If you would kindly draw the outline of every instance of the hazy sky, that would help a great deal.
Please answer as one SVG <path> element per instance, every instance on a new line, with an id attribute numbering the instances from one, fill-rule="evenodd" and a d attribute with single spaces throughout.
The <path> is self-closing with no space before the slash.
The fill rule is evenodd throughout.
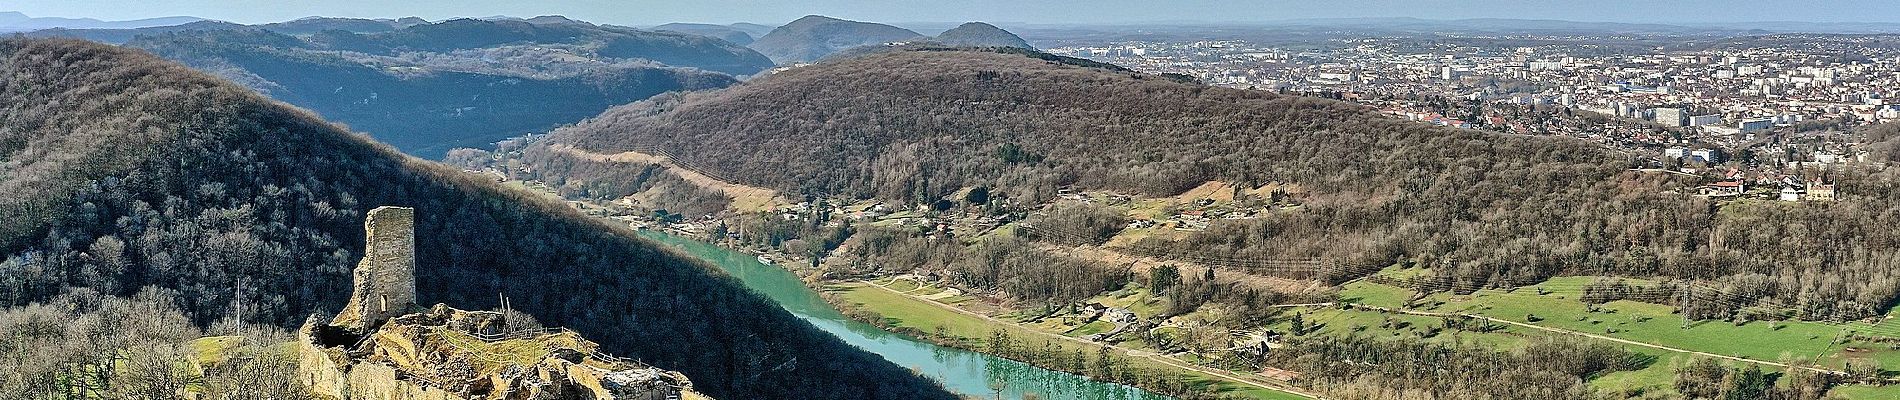
<path id="1" fill-rule="evenodd" d="M 775 25 L 808 14 L 885 22 L 953 22 L 975 20 L 1002 22 L 1052 23 L 1205 22 L 1237 22 L 1340 17 L 1414 17 L 1436 19 L 1481 18 L 1520 18 L 1589 21 L 1689 23 L 1755 21 L 1864 22 L 1900 22 L 1900 3 L 1893 0 L 1292 0 L 955 0 L 924 1 L 902 0 L 317 0 L 0 0 L 0 11 L 19 11 L 34 16 L 88 17 L 112 20 L 187 15 L 245 23 L 272 22 L 311 16 L 384 17 L 417 16 L 433 20 L 455 17 L 563 15 L 594 22 L 630 25 L 648 25 L 669 22 L 755 22 Z"/>

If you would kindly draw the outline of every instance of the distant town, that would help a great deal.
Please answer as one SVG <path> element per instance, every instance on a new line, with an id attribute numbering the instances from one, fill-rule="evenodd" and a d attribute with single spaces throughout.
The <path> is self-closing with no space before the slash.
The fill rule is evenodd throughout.
<path id="1" fill-rule="evenodd" d="M 1113 41 L 1048 49 L 1052 53 L 1113 63 L 1146 72 L 1189 75 L 1212 85 L 1305 94 L 1358 102 L 1404 118 L 1446 126 L 1533 135 L 1566 135 L 1626 150 L 1656 171 L 1687 172 L 1727 183 L 1705 189 L 1705 195 L 1728 196 L 1759 188 L 1754 194 L 1786 200 L 1830 199 L 1834 192 L 1820 172 L 1839 165 L 1870 162 L 1869 152 L 1851 132 L 1853 127 L 1900 120 L 1900 51 L 1866 42 L 1875 38 L 1846 35 L 1785 35 L 1719 40 L 1691 45 L 1615 46 L 1602 43 L 1630 42 L 1627 38 L 1519 36 L 1445 40 L 1411 37 L 1331 38 L 1325 45 L 1263 45 L 1244 40 L 1150 41 Z"/>

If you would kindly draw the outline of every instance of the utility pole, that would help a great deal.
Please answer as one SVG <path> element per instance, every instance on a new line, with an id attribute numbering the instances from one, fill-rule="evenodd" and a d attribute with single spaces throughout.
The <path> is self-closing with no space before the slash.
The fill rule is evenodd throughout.
<path id="1" fill-rule="evenodd" d="M 237 292 L 234 297 L 235 311 L 236 316 L 234 322 L 236 334 L 239 338 L 241 344 L 243 340 L 242 329 L 244 324 L 243 319 L 243 311 L 242 307 L 243 301 L 243 278 L 239 277 L 237 281 Z"/>

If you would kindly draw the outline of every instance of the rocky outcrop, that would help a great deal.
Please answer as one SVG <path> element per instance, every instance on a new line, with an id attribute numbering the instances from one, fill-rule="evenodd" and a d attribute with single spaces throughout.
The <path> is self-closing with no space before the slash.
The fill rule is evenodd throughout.
<path id="1" fill-rule="evenodd" d="M 371 211 L 366 226 L 369 232 L 365 258 L 356 271 L 355 290 L 348 307 L 329 323 L 322 323 L 313 315 L 298 332 L 299 379 L 319 397 L 337 400 L 369 399 L 478 400 L 610 399 L 639 400 L 704 399 L 684 375 L 601 353 L 599 345 L 565 329 L 509 330 L 504 313 L 458 310 L 439 303 L 426 311 L 414 312 L 413 209 L 384 207 Z"/>

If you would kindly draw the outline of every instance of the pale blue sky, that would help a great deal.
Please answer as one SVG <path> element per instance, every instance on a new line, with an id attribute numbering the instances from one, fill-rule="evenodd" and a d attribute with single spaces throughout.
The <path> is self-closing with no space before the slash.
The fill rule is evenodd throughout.
<path id="1" fill-rule="evenodd" d="M 1662 23 L 1693 23 L 1755 21 L 1860 22 L 1900 22 L 1900 1 L 1890 0 L 1275 0 L 847 0 L 269 0 L 0 0 L 0 11 L 19 11 L 34 16 L 88 17 L 112 20 L 185 15 L 247 23 L 272 22 L 308 16 L 388 17 L 417 16 L 433 20 L 455 17 L 562 15 L 595 22 L 630 25 L 647 25 L 668 22 L 755 22 L 775 25 L 808 14 L 884 22 L 950 22 L 974 20 L 1037 23 L 1244 22 L 1310 18 L 1357 17 L 1413 17 L 1433 19 L 1510 18 Z"/>

